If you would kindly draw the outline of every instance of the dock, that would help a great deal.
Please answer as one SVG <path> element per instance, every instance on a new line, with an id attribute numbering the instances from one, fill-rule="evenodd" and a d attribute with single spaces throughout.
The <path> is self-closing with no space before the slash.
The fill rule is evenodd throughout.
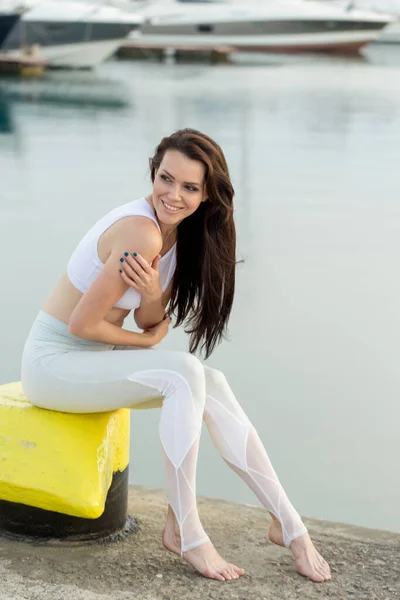
<path id="1" fill-rule="evenodd" d="M 322 584 L 313 583 L 296 573 L 293 557 L 288 549 L 273 544 L 266 538 L 269 517 L 264 508 L 214 499 L 198 497 L 199 514 L 206 531 L 223 557 L 246 570 L 245 575 L 236 581 L 221 582 L 204 578 L 178 556 L 166 551 L 162 545 L 161 536 L 167 511 L 168 501 L 165 491 L 133 485 L 129 490 L 128 509 L 137 526 L 136 530 L 128 534 L 123 532 L 112 541 L 100 543 L 62 542 L 56 539 L 47 542 L 0 536 L 1 600 L 59 600 L 63 599 L 86 600 L 213 600 L 347 600 L 394 600 L 400 597 L 400 555 L 399 550 L 400 534 L 309 518 L 304 519 L 317 548 L 331 566 L 333 580 Z"/>
<path id="2" fill-rule="evenodd" d="M 0 53 L 0 76 L 36 77 L 42 76 L 47 66 L 47 61 L 39 56 L 33 55 L 25 55 L 21 57 L 15 57 L 4 53 Z"/>
<path id="3" fill-rule="evenodd" d="M 222 63 L 229 62 L 230 56 L 236 50 L 232 47 L 226 46 L 218 46 L 214 47 L 208 46 L 172 45 L 165 45 L 147 44 L 142 41 L 126 40 L 121 46 L 117 53 L 117 57 L 121 59 L 151 60 L 161 62 L 165 61 L 184 62 L 195 62 Z"/>

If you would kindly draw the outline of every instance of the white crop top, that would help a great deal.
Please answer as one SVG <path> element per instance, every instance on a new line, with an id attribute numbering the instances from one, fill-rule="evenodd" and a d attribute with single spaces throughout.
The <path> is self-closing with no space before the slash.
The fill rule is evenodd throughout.
<path id="1" fill-rule="evenodd" d="M 119 220 L 128 216 L 144 216 L 152 220 L 160 228 L 153 208 L 144 197 L 117 207 L 100 219 L 84 236 L 72 254 L 67 266 L 67 274 L 72 284 L 84 294 L 104 267 L 98 255 L 98 241 L 102 233 Z M 176 266 L 176 244 L 159 260 L 159 267 L 160 281 L 163 291 L 165 291 L 173 276 Z M 118 308 L 132 310 L 138 308 L 141 302 L 141 295 L 132 288 L 129 288 L 114 306 Z"/>

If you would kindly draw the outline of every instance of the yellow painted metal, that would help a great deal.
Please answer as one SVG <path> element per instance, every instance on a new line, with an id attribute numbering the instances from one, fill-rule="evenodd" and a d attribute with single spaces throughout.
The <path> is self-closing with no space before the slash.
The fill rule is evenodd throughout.
<path id="1" fill-rule="evenodd" d="M 72 414 L 45 410 L 32 406 L 23 393 L 20 381 L 0 386 L 0 499 L 84 518 L 98 518 L 104 511 L 106 497 L 111 484 L 113 472 L 125 470 L 129 463 L 129 437 L 130 417 L 128 408 L 110 412 L 86 414 Z"/>

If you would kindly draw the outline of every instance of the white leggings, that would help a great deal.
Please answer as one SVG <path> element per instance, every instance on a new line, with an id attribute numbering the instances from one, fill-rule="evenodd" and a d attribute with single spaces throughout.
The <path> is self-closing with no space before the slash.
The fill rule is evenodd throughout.
<path id="1" fill-rule="evenodd" d="M 143 408 L 161 407 L 159 430 L 165 467 L 169 503 L 174 512 L 181 533 L 181 554 L 209 540 L 200 522 L 196 502 L 196 470 L 202 423 L 204 419 L 216 448 L 224 460 L 249 486 L 261 502 L 281 522 L 285 546 L 307 531 L 298 514 L 288 500 L 255 429 L 240 406 L 222 373 L 204 365 L 194 356 L 186 352 L 140 349 L 129 347 L 110 346 L 78 338 L 70 334 L 67 325 L 41 311 L 34 324 L 25 345 L 22 362 L 22 384 L 25 394 L 32 403 L 40 407 L 57 411 L 77 413 L 100 412 L 123 408 Z"/>

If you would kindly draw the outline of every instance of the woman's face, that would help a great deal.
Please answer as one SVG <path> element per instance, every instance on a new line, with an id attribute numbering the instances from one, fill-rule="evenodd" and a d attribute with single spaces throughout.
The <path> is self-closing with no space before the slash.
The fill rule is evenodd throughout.
<path id="1" fill-rule="evenodd" d="M 159 221 L 167 225 L 177 225 L 185 218 L 195 212 L 202 202 L 207 199 L 204 180 L 205 174 L 205 167 L 202 162 L 190 159 L 179 151 L 169 150 L 165 154 L 159 168 L 155 173 L 152 197 L 153 205 Z"/>

